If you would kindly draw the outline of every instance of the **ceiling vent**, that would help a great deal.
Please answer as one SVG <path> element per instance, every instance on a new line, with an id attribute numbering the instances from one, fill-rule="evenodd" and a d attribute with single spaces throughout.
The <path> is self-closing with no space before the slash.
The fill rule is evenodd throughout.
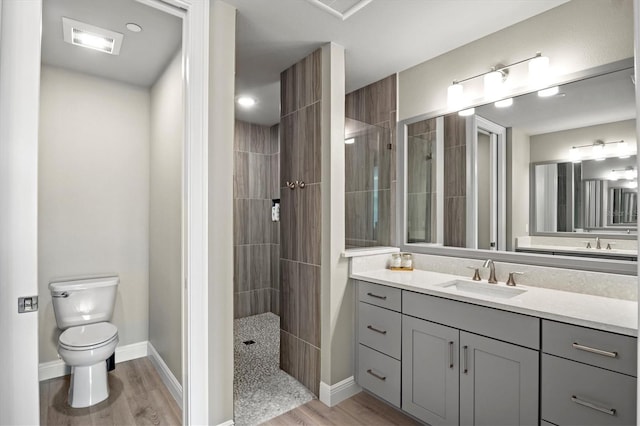
<path id="1" fill-rule="evenodd" d="M 315 6 L 328 13 L 344 21 L 366 6 L 374 0 L 306 0 Z"/>
<path id="2" fill-rule="evenodd" d="M 64 41 L 71 44 L 99 51 L 113 55 L 118 55 L 122 44 L 123 34 L 98 27 L 85 23 L 64 17 L 62 17 Z"/>

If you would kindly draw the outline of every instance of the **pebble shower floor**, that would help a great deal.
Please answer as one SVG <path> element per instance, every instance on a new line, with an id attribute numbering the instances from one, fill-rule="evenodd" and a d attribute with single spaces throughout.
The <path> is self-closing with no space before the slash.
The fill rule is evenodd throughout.
<path id="1" fill-rule="evenodd" d="M 272 313 L 267 313 L 234 320 L 234 416 L 236 425 L 257 425 L 306 403 L 316 397 L 300 383 L 279 368 L 280 328 L 278 316 Z M 254 341 L 254 343 L 244 344 L 249 341 Z"/>

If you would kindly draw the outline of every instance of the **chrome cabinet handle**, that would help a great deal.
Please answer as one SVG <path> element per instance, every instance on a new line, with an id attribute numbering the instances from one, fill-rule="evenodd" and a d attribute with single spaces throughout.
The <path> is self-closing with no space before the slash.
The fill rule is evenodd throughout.
<path id="1" fill-rule="evenodd" d="M 464 374 L 468 374 L 468 359 L 467 361 L 468 355 L 468 346 L 465 345 L 463 348 L 464 355 L 463 358 L 463 372 Z"/>
<path id="2" fill-rule="evenodd" d="M 455 342 L 451 341 L 449 343 L 449 368 L 453 368 L 454 366 L 454 343 Z"/>
<path id="3" fill-rule="evenodd" d="M 381 376 L 372 371 L 372 369 L 368 369 L 367 372 L 368 373 L 373 376 L 379 379 L 380 380 L 384 381 L 386 380 L 386 376 Z"/>
<path id="4" fill-rule="evenodd" d="M 385 335 L 388 332 L 385 330 L 381 330 L 376 328 L 371 325 L 368 325 L 367 328 L 378 333 Z"/>
<path id="5" fill-rule="evenodd" d="M 65 298 L 69 297 L 69 293 L 65 291 L 61 292 L 58 292 L 52 293 L 52 297 L 55 298 Z"/>
<path id="6" fill-rule="evenodd" d="M 606 351 L 601 349 L 594 348 L 587 346 L 582 345 L 576 342 L 575 341 L 572 345 L 573 348 L 584 351 L 604 356 L 612 358 L 617 358 L 618 354 L 617 352 Z"/>
<path id="7" fill-rule="evenodd" d="M 385 300 L 388 298 L 385 296 L 381 296 L 374 294 L 370 292 L 366 294 L 368 295 L 368 296 L 383 300 Z"/>
<path id="8" fill-rule="evenodd" d="M 604 408 L 579 398 L 574 395 L 571 396 L 571 401 L 575 403 L 592 409 L 609 415 L 614 416 L 616 415 L 616 409 L 612 409 Z"/>

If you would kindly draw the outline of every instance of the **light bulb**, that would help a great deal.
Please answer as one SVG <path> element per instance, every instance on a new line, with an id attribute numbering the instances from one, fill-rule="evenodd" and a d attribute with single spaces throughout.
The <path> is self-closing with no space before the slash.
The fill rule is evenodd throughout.
<path id="1" fill-rule="evenodd" d="M 619 178 L 617 171 L 611 170 L 608 175 L 607 179 L 611 181 L 617 181 Z"/>
<path id="2" fill-rule="evenodd" d="M 555 95 L 559 93 L 559 86 L 554 86 L 549 88 L 540 90 L 537 93 L 539 97 L 550 97 Z"/>
<path id="3" fill-rule="evenodd" d="M 627 169 L 626 171 L 625 169 L 624 175 L 626 180 L 631 180 L 635 179 L 637 175 L 637 171 L 633 169 Z"/>
<path id="4" fill-rule="evenodd" d="M 488 98 L 492 98 L 500 95 L 502 91 L 503 85 L 503 74 L 498 71 L 493 71 L 484 75 L 484 95 Z"/>
<path id="5" fill-rule="evenodd" d="M 447 94 L 448 105 L 450 109 L 457 110 L 462 106 L 463 102 L 463 88 L 462 84 L 458 83 L 454 83 L 448 87 Z"/>
<path id="6" fill-rule="evenodd" d="M 627 142 L 623 141 L 622 141 L 618 143 L 617 149 L 618 153 L 618 157 L 621 159 L 629 158 L 630 156 L 629 147 Z"/>
<path id="7" fill-rule="evenodd" d="M 628 184 L 628 187 L 634 189 L 638 187 L 637 181 L 633 181 Z"/>
<path id="8" fill-rule="evenodd" d="M 244 107 L 251 107 L 255 105 L 257 101 L 253 98 L 246 96 L 242 96 L 237 99 L 238 104 Z"/>
<path id="9" fill-rule="evenodd" d="M 531 84 L 535 86 L 542 84 L 546 81 L 548 77 L 549 63 L 549 58 L 544 56 L 539 55 L 529 61 L 529 79 Z"/>
<path id="10" fill-rule="evenodd" d="M 592 147 L 592 155 L 596 161 L 601 161 L 605 159 L 604 152 L 604 147 L 605 147 L 604 143 L 595 143 Z"/>
<path id="11" fill-rule="evenodd" d="M 494 103 L 495 107 L 500 108 L 504 108 L 509 107 L 513 105 L 513 98 L 508 98 L 496 102 Z"/>
<path id="12" fill-rule="evenodd" d="M 572 147 L 569 154 L 569 157 L 572 163 L 579 163 L 582 161 L 580 151 L 579 153 L 579 148 L 575 147 Z"/>

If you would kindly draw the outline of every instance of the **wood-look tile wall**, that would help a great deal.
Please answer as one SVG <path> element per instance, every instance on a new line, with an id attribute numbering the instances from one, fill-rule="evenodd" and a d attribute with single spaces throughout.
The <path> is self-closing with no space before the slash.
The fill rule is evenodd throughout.
<path id="1" fill-rule="evenodd" d="M 280 310 L 281 328 L 280 351 L 280 367 L 318 395 L 320 379 L 320 314 L 321 208 L 321 50 L 317 51 L 281 73 L 280 168 L 281 219 L 280 224 Z M 287 181 L 304 181 L 304 188 L 297 186 L 293 191 L 286 186 Z"/>
<path id="2" fill-rule="evenodd" d="M 271 221 L 271 213 L 272 199 L 279 199 L 279 153 L 278 126 L 269 127 L 236 121 L 234 143 L 234 308 L 234 317 L 239 318 L 267 312 L 279 313 L 279 223 Z"/>
<path id="3" fill-rule="evenodd" d="M 355 143 L 345 146 L 346 183 L 345 194 L 345 235 L 347 247 L 377 246 L 381 245 L 386 246 L 395 244 L 395 197 L 396 175 L 396 97 L 397 89 L 395 74 L 346 95 L 345 100 L 345 117 L 385 129 L 381 131 L 372 131 L 357 137 Z M 377 194 L 373 192 L 374 170 L 377 166 L 378 188 Z"/>
<path id="4" fill-rule="evenodd" d="M 443 242 L 445 246 L 458 247 L 466 247 L 466 119 L 455 113 L 444 116 L 444 234 Z"/>
<path id="5" fill-rule="evenodd" d="M 408 164 L 407 173 L 407 242 L 437 243 L 437 174 L 436 159 L 438 154 L 436 137 L 437 133 L 436 119 L 432 118 L 409 125 L 407 131 L 408 138 L 407 143 L 407 158 Z"/>

